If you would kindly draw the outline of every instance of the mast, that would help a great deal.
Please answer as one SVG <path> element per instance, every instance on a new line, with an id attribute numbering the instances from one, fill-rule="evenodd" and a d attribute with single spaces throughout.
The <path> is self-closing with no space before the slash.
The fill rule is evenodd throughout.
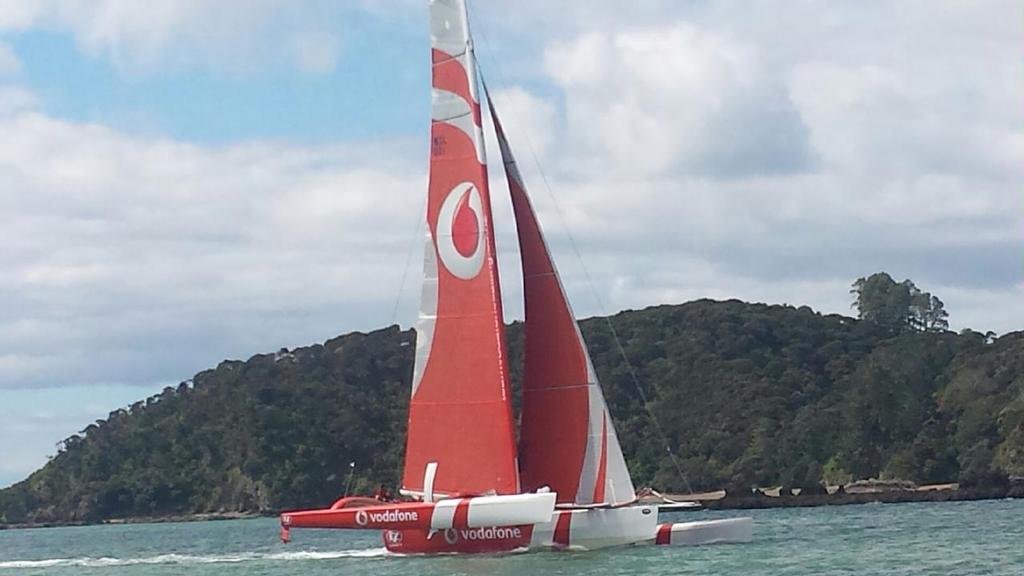
<path id="1" fill-rule="evenodd" d="M 525 302 L 525 358 L 519 451 L 522 488 L 527 492 L 547 485 L 558 494 L 558 503 L 621 503 L 635 500 L 635 491 L 596 374 L 527 192 L 490 96 L 488 100 L 502 156 L 515 215 L 522 262 Z"/>
<path id="2" fill-rule="evenodd" d="M 430 4 L 432 48 L 432 117 L 424 273 L 403 478 L 403 492 L 421 495 L 432 479 L 433 492 L 440 494 L 517 493 L 519 486 L 508 380 L 505 337 L 476 74 L 464 0 L 432 0 Z"/>

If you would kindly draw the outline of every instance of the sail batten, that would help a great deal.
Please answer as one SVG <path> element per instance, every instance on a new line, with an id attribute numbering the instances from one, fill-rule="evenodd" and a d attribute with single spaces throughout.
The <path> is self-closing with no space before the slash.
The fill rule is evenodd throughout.
<path id="1" fill-rule="evenodd" d="M 558 502 L 566 504 L 624 503 L 635 499 L 635 492 L 594 369 L 539 223 L 492 101 L 488 99 L 508 182 L 517 228 L 523 272 L 525 308 L 525 358 L 519 450 L 521 486 L 526 492 L 547 486 L 558 494 Z"/>

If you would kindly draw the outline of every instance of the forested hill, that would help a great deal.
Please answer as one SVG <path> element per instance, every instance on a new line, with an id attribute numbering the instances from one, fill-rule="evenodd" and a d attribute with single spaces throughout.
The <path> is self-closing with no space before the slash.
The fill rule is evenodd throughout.
<path id="1" fill-rule="evenodd" d="M 1024 472 L 1024 332 L 1000 336 L 932 330 L 893 331 L 876 322 L 815 313 L 812 309 L 705 300 L 620 313 L 611 319 L 653 410 L 663 427 L 693 489 L 784 484 L 797 487 L 868 477 L 890 477 L 922 482 L 997 483 Z M 381 482 L 394 486 L 399 477 L 415 334 L 393 327 L 366 334 L 353 333 L 305 348 L 225 362 L 183 384 L 121 410 L 66 440 L 60 452 L 43 468 L 0 494 L 0 523 L 62 522 L 222 511 L 264 511 L 329 504 L 345 490 L 351 462 L 356 462 L 351 490 L 364 493 Z M 679 492 L 687 487 L 670 463 L 604 319 L 594 318 L 581 323 L 636 483 Z M 519 379 L 522 348 L 521 325 L 508 329 L 513 380 Z"/>

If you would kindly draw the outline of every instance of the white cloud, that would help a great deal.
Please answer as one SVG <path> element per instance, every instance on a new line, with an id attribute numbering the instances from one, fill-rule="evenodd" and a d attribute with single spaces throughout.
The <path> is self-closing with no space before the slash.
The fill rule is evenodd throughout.
<path id="1" fill-rule="evenodd" d="M 0 41 L 0 77 L 7 75 L 16 74 L 21 71 L 21 64 L 14 51 L 10 45 Z"/>
<path id="2" fill-rule="evenodd" d="M 5 207 L 5 241 L 0 247 L 0 295 L 6 304 L 0 315 L 0 386 L 37 385 L 79 382 L 142 382 L 180 379 L 225 357 L 245 357 L 258 351 L 319 341 L 354 327 L 372 328 L 386 321 L 397 294 L 405 253 L 422 208 L 423 166 L 403 142 L 314 148 L 263 142 L 212 148 L 124 135 L 102 126 L 61 121 L 28 108 L 1 116 L 0 201 Z"/>
<path id="3" fill-rule="evenodd" d="M 789 101 L 783 87 L 762 74 L 758 49 L 725 35 L 707 31 L 682 21 L 666 26 L 630 29 L 610 33 L 588 32 L 571 41 L 555 43 L 546 50 L 545 70 L 564 91 L 570 135 L 580 154 L 576 161 L 620 177 L 654 177 L 686 171 L 729 177 L 801 170 L 811 163 L 804 126 Z"/>
<path id="4" fill-rule="evenodd" d="M 47 8 L 50 3 L 45 0 L 41 0 L 34 2 L 26 2 L 23 0 L 0 0 L 0 30 L 18 29 L 22 29 L 32 25 Z"/>
<path id="5" fill-rule="evenodd" d="M 314 74 L 325 74 L 333 71 L 337 64 L 340 52 L 340 40 L 337 35 L 320 32 L 315 32 L 297 36 L 292 39 L 291 45 L 292 57 L 300 70 Z"/>
<path id="6" fill-rule="evenodd" d="M 846 290 L 853 277 L 885 269 L 946 297 L 955 327 L 974 326 L 1006 331 L 1024 327 L 1024 313 L 1000 304 L 1014 299 L 1024 278 L 1020 256 L 1024 240 L 1018 185 L 1024 176 L 1024 82 L 1010 48 L 1024 38 L 1024 24 L 1014 21 L 986 30 L 989 10 L 957 3 L 890 6 L 843 3 L 827 12 L 794 5 L 757 5 L 740 13 L 716 2 L 677 9 L 653 2 L 629 20 L 600 17 L 617 13 L 614 7 L 595 3 L 583 20 L 547 15 L 567 26 L 544 50 L 544 72 L 560 88 L 556 120 L 538 130 L 551 145 L 543 160 L 565 216 L 611 308 L 706 295 L 818 305 L 829 311 L 849 313 Z M 583 278 L 539 174 L 526 176 L 566 275 Z M 513 57 L 521 50 L 506 29 L 483 64 Z M 532 163 L 513 137 L 521 164 L 528 173 Z M 537 83 L 528 70 L 514 68 L 525 83 Z M 980 313 L 985 300 L 1002 313 Z M 577 297 L 588 301 L 588 287 L 576 286 Z M 602 311 L 577 305 L 577 312 Z M 661 10 L 661 19 L 644 15 Z"/>
<path id="7" fill-rule="evenodd" d="M 121 72 L 132 75 L 149 74 L 171 67 L 200 67 L 235 73 L 247 73 L 271 66 L 293 65 L 304 71 L 319 74 L 332 71 L 337 61 L 340 45 L 338 33 L 347 23 L 348 8 L 340 4 L 310 0 L 295 2 L 284 0 L 225 0 L 214 2 L 195 0 L 41 0 L 30 2 L 0 0 L 0 31 L 41 27 L 70 32 L 83 52 L 91 56 L 109 59 Z"/>
<path id="8" fill-rule="evenodd" d="M 557 155 L 561 152 L 553 148 L 555 144 L 554 138 L 558 132 L 558 114 L 554 106 L 548 101 L 531 93 L 519 86 L 512 86 L 505 89 L 497 90 L 492 93 L 497 110 L 508 138 L 514 142 L 521 142 L 523 154 L 529 150 L 541 157 Z M 499 153 L 496 138 L 488 131 L 486 135 L 488 148 L 497 157 Z"/>
<path id="9" fill-rule="evenodd" d="M 530 62 L 548 78 L 492 87 L 535 201 L 581 315 L 705 295 L 808 304 L 846 313 L 846 286 L 854 277 L 884 269 L 945 297 L 955 324 L 1009 330 L 1024 324 L 1020 313 L 982 314 L 980 302 L 1012 300 L 1022 282 L 1018 250 L 1024 237 L 1016 189 L 1024 173 L 1024 115 L 1019 108 L 1024 88 L 1012 58 L 989 47 L 999 39 L 976 31 L 949 48 L 931 38 L 943 32 L 894 33 L 849 6 L 831 13 L 801 12 L 806 20 L 757 12 L 728 20 L 716 5 L 677 12 L 655 1 L 628 25 L 596 13 L 615 6 L 595 3 L 593 16 L 574 21 Z M 340 331 L 386 324 L 394 301 L 380 286 L 398 286 L 423 201 L 422 141 L 307 147 L 259 142 L 213 147 L 122 134 L 105 126 L 62 121 L 35 109 L 35 97 L 21 88 L 0 89 L 0 179 L 0 198 L 11 211 L 1 251 L 0 291 L 9 305 L 0 321 L 0 377 L 5 385 L 113 381 L 140 382 L 181 378 L 222 358 L 319 340 Z M 222 40 L 249 55 L 246 37 L 280 15 L 277 1 L 222 5 L 195 27 L 199 3 L 162 1 L 146 12 L 137 3 L 44 3 L 37 13 L 22 12 L 3 21 L 7 27 L 62 21 L 86 49 L 135 66 L 174 57 L 176 45 L 192 42 L 205 50 L 218 21 L 239 17 Z M 299 19 L 289 57 L 310 73 L 333 67 L 338 38 Z M 518 316 L 514 245 L 503 195 L 495 193 L 510 313 Z M 969 62 L 984 55 L 993 74 L 949 74 L 920 61 Z M 575 237 L 606 308 L 597 306 L 565 233 L 566 226 Z M 528 142 L 543 161 L 561 208 L 548 195 Z M 787 37 L 768 21 L 801 21 Z M 906 55 L 916 44 L 928 48 L 918 59 Z M 823 41 L 836 33 L 844 42 Z"/>
<path id="10" fill-rule="evenodd" d="M 35 108 L 37 104 L 37 99 L 34 94 L 20 86 L 7 86 L 0 84 L 0 118 L 8 115 Z"/>

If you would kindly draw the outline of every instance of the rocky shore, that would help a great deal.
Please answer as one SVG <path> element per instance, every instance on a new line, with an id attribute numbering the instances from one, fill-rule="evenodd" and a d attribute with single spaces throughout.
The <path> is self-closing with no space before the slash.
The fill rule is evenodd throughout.
<path id="1" fill-rule="evenodd" d="M 22 529 L 56 527 L 93 525 L 100 524 L 139 524 L 162 523 L 195 522 L 244 519 L 268 516 L 270 515 L 257 512 L 216 512 L 210 513 L 179 515 L 153 516 L 106 519 L 99 523 L 77 522 L 53 522 L 41 523 L 7 524 L 0 523 L 0 530 L 11 529 Z"/>
<path id="2" fill-rule="evenodd" d="M 720 497 L 699 498 L 704 508 L 714 510 L 737 509 L 756 509 L 845 505 L 876 503 L 943 502 L 1013 498 L 1024 498 L 1024 482 L 1014 482 L 1005 485 L 970 487 L 961 487 L 954 485 L 940 488 L 924 487 L 909 489 L 842 490 L 817 494 L 756 492 L 739 494 L 720 491 Z M 687 496 L 677 496 L 673 498 L 685 499 Z"/>

